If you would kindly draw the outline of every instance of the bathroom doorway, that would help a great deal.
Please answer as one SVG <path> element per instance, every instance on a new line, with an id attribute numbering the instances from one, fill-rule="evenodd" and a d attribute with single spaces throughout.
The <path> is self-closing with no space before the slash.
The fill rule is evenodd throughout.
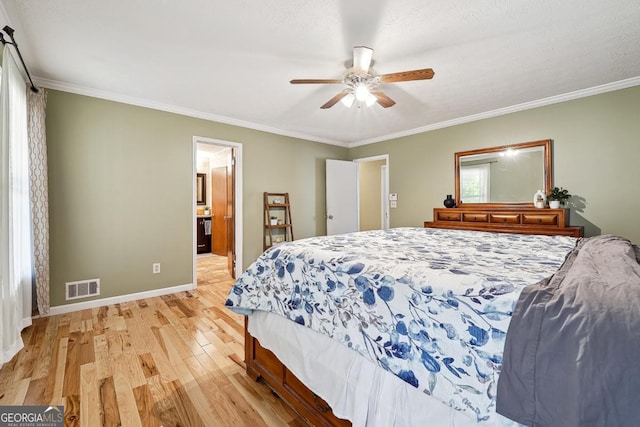
<path id="1" fill-rule="evenodd" d="M 241 181 L 241 144 L 201 137 L 194 137 L 194 176 L 205 176 L 205 200 L 198 205 L 194 189 L 194 284 L 201 284 L 205 276 L 225 274 L 235 279 L 238 267 L 241 267 L 241 258 L 235 248 L 241 248 L 241 213 L 242 190 Z"/>

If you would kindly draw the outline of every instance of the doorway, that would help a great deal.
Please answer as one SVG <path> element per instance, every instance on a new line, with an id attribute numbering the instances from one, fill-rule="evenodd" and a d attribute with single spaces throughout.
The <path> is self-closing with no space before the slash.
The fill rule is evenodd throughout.
<path id="1" fill-rule="evenodd" d="M 205 200 L 199 204 L 196 199 L 196 184 L 194 179 L 193 204 L 193 222 L 194 226 L 193 239 L 193 285 L 206 283 L 210 274 L 225 274 L 233 278 L 237 276 L 242 265 L 241 247 L 242 235 L 242 145 L 237 143 L 201 137 L 193 137 L 193 176 L 205 174 Z M 202 242 L 197 239 L 203 239 L 203 235 L 209 245 L 202 246 Z M 203 222 L 206 227 L 201 231 Z"/>
<path id="2" fill-rule="evenodd" d="M 356 159 L 352 161 L 326 159 L 326 219 L 327 235 L 350 232 L 389 228 L 390 224 L 389 199 L 389 157 L 387 153 L 382 155 Z"/>
<path id="3" fill-rule="evenodd" d="M 358 184 L 359 188 L 358 196 L 359 208 L 359 231 L 386 229 L 389 228 L 388 177 L 388 169 L 387 158 L 382 156 L 370 158 L 358 159 L 354 160 L 359 164 Z"/>

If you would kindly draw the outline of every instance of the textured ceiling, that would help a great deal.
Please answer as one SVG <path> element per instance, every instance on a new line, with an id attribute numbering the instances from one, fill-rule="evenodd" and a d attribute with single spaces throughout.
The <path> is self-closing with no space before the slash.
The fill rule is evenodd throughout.
<path id="1" fill-rule="evenodd" d="M 307 139 L 352 146 L 579 96 L 640 84 L 640 0 L 491 0 L 430 1 L 426 0 L 224 0 L 44 0 L 0 0 L 0 17 L 16 30 L 16 38 L 32 75 L 41 86 L 138 104 Z M 338 85 L 290 85 L 292 78 L 341 78 L 354 45 L 373 47 L 376 72 L 387 73 L 430 67 L 435 71 L 434 79 L 382 85 L 382 90 L 398 103 L 393 107 L 345 108 L 341 103 L 326 111 L 318 108 L 342 88 Z"/>

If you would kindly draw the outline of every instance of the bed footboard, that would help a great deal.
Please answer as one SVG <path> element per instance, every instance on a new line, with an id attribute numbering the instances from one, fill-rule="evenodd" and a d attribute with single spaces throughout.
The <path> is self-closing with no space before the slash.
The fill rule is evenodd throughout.
<path id="1" fill-rule="evenodd" d="M 287 368 L 278 358 L 275 354 L 260 345 L 259 341 L 250 335 L 247 328 L 247 320 L 245 317 L 245 360 L 247 374 L 254 380 L 262 379 L 266 384 L 290 406 L 313 425 L 318 426 L 336 427 L 351 426 L 351 422 L 336 417 L 329 406 L 325 401 L 310 390 L 297 378 Z"/>

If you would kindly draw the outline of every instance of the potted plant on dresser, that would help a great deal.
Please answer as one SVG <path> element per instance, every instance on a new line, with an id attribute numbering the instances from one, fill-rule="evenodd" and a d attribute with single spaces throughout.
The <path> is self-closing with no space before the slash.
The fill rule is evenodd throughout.
<path id="1" fill-rule="evenodd" d="M 553 209 L 558 209 L 562 205 L 564 205 L 567 200 L 572 196 L 567 190 L 562 187 L 554 187 L 550 192 L 547 197 L 549 203 L 549 207 Z"/>

